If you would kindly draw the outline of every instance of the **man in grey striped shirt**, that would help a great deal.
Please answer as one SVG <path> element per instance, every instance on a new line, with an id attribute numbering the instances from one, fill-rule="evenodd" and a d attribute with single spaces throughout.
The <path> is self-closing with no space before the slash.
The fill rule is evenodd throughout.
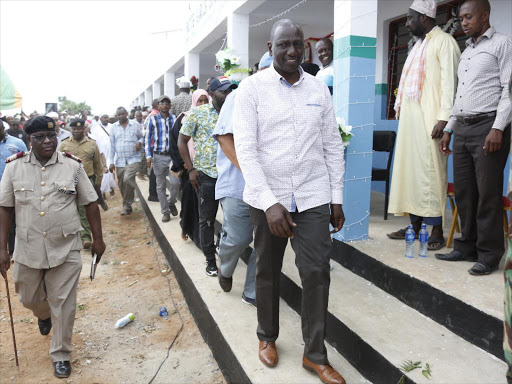
<path id="1" fill-rule="evenodd" d="M 503 204 L 502 200 L 503 180 L 503 172 L 508 156 L 510 145 L 511 102 L 508 96 L 508 84 L 512 71 L 512 39 L 495 31 L 490 25 L 490 5 L 488 0 L 467 0 L 462 6 L 459 13 L 463 30 L 469 38 L 466 42 L 466 48 L 461 57 L 458 72 L 458 88 L 452 115 L 440 143 L 440 150 L 447 155 L 451 153 L 449 147 L 452 133 L 454 137 L 453 152 L 455 194 L 462 225 L 462 236 L 455 240 L 454 249 L 450 254 L 436 254 L 437 259 L 449 261 L 471 260 L 477 262 L 468 272 L 473 275 L 486 275 L 498 269 L 499 262 L 504 252 L 504 233 L 502 223 Z"/>

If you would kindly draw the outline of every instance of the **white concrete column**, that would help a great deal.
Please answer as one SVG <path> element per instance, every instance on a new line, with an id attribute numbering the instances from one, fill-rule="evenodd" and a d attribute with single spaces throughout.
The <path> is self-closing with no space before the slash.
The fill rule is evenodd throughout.
<path id="1" fill-rule="evenodd" d="M 154 99 L 160 97 L 161 95 L 161 87 L 160 82 L 157 81 L 153 83 L 152 88 L 153 97 Z"/>
<path id="2" fill-rule="evenodd" d="M 247 14 L 232 13 L 228 16 L 227 23 L 227 46 L 232 49 L 235 55 L 239 57 L 240 61 L 240 68 L 249 68 L 249 15 Z"/>
<path id="3" fill-rule="evenodd" d="M 147 106 L 151 106 L 153 98 L 152 87 L 149 87 L 145 90 L 144 95 L 144 105 Z"/>
<path id="4" fill-rule="evenodd" d="M 175 74 L 174 72 L 166 71 L 164 75 L 164 94 L 172 98 L 173 97 L 175 96 Z"/>
<path id="5" fill-rule="evenodd" d="M 188 81 L 193 76 L 194 76 L 199 79 L 200 73 L 200 55 L 197 53 L 190 53 L 190 52 L 185 54 L 185 63 L 184 67 L 185 71 L 185 76 Z"/>
<path id="6" fill-rule="evenodd" d="M 145 97 L 144 93 L 141 93 L 138 98 L 138 106 L 144 107 L 142 106 L 144 106 Z"/>

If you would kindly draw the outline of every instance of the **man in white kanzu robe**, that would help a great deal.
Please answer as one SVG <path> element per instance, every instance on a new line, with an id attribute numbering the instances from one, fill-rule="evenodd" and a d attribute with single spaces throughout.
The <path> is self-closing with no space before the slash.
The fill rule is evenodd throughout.
<path id="1" fill-rule="evenodd" d="M 397 215 L 409 215 L 417 236 L 422 223 L 433 226 L 429 242 L 429 250 L 436 250 L 445 246 L 442 226 L 443 222 L 442 218 L 446 205 L 447 183 L 447 158 L 439 151 L 439 141 L 451 114 L 455 92 L 458 64 L 461 53 L 456 41 L 452 36 L 442 31 L 435 23 L 436 7 L 436 0 L 415 0 L 408 13 L 406 26 L 412 34 L 420 39 L 409 55 L 403 71 L 395 107 L 399 123 L 388 212 Z M 393 239 L 405 239 L 405 229 L 387 235 Z"/>

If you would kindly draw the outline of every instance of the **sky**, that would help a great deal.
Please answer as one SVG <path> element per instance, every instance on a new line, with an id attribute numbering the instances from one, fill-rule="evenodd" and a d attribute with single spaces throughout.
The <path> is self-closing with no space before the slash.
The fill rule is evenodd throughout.
<path id="1" fill-rule="evenodd" d="M 43 114 L 45 102 L 57 102 L 58 96 L 65 96 L 69 99 L 78 102 L 84 101 L 91 106 L 93 114 L 107 113 L 113 114 L 118 106 L 129 107 L 132 100 L 172 65 L 183 44 L 184 32 L 154 33 L 183 28 L 188 16 L 188 1 L 108 1 L 100 0 L 78 1 L 50 1 L 0 0 L 0 63 L 11 79 L 23 98 L 23 109 L 27 114 L 35 110 Z"/>

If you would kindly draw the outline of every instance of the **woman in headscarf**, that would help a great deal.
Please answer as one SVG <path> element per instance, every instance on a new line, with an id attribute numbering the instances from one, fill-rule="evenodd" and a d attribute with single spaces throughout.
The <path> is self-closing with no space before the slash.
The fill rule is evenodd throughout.
<path id="1" fill-rule="evenodd" d="M 182 237 L 185 241 L 190 237 L 194 242 L 198 248 L 200 248 L 199 229 L 198 217 L 199 219 L 197 196 L 189 181 L 188 172 L 185 168 L 184 163 L 179 153 L 177 142 L 180 130 L 184 120 L 188 114 L 188 111 L 180 114 L 176 119 L 170 134 L 170 153 L 172 161 L 171 171 L 175 176 L 180 178 L 181 184 L 182 196 L 181 201 L 180 224 L 182 228 Z M 210 98 L 207 92 L 202 89 L 197 89 L 192 95 L 192 102 L 191 109 L 210 102 Z M 192 161 L 195 153 L 192 138 L 188 143 Z"/>

